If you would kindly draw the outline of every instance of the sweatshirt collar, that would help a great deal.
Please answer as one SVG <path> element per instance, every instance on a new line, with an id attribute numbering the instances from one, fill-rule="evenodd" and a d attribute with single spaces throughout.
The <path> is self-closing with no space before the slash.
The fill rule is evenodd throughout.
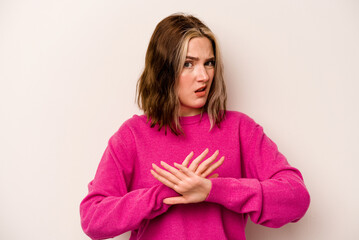
<path id="1" fill-rule="evenodd" d="M 208 114 L 205 112 L 200 114 L 192 116 L 179 117 L 179 120 L 181 125 L 188 125 L 198 123 L 202 120 L 208 118 Z"/>

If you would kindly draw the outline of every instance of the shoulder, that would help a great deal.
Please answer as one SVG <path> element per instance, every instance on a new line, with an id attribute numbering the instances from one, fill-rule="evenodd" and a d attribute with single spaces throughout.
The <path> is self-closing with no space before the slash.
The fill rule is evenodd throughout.
<path id="1" fill-rule="evenodd" d="M 131 128 L 132 127 L 140 125 L 138 124 L 143 124 L 148 122 L 147 119 L 146 115 L 135 115 L 137 114 L 134 115 L 130 118 L 128 119 L 124 122 L 123 123 L 120 128 L 121 129 L 123 127 L 127 127 Z"/>
<path id="2" fill-rule="evenodd" d="M 242 112 L 234 111 L 226 111 L 225 121 L 224 119 L 223 124 L 223 126 L 221 122 L 221 128 L 222 126 L 226 129 L 231 129 L 231 131 L 239 132 L 240 138 L 246 139 L 251 138 L 251 137 L 257 128 L 260 127 L 255 121 L 255 120 L 246 114 Z"/>
<path id="3" fill-rule="evenodd" d="M 238 124 L 242 127 L 253 127 L 257 125 L 258 125 L 251 117 L 246 114 L 242 112 L 236 111 L 226 111 L 225 122 L 230 123 Z"/>
<path id="4" fill-rule="evenodd" d="M 149 126 L 149 122 L 146 115 L 133 115 L 132 117 L 125 121 L 122 125 L 119 130 L 126 129 L 132 130 L 132 131 L 137 128 L 147 127 Z"/>
<path id="5" fill-rule="evenodd" d="M 110 139 L 110 143 L 115 144 L 129 144 L 134 141 L 133 140 L 133 136 L 136 129 L 141 128 L 146 125 L 148 127 L 147 118 L 145 115 L 133 115 L 132 117 L 125 121 L 113 135 Z"/>

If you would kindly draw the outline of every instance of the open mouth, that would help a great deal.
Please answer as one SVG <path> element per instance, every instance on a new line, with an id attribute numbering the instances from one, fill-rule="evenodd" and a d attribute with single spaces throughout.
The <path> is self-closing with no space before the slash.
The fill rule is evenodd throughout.
<path id="1" fill-rule="evenodd" d="M 198 92 L 202 92 L 206 90 L 206 86 L 205 86 L 201 88 L 200 88 L 195 91 L 197 93 Z"/>

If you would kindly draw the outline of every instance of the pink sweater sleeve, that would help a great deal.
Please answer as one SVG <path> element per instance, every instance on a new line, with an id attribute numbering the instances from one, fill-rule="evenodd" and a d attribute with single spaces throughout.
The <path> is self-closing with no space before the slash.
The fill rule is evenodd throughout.
<path id="1" fill-rule="evenodd" d="M 131 142 L 132 138 L 129 128 L 124 127 L 111 138 L 108 146 L 101 160 L 94 179 L 89 185 L 89 192 L 80 205 L 81 224 L 84 231 L 87 235 L 93 239 L 102 239 L 114 237 L 128 231 L 138 229 L 142 221 L 153 218 L 167 211 L 170 206 L 163 203 L 163 199 L 179 195 L 171 189 L 161 184 L 148 188 L 140 189 L 129 191 L 128 188 L 133 172 L 133 158 L 135 158 L 134 143 Z"/>
<path id="2" fill-rule="evenodd" d="M 280 227 L 286 223 L 298 221 L 305 213 L 309 206 L 310 199 L 309 194 L 305 186 L 300 172 L 289 165 L 286 159 L 278 150 L 276 145 L 264 134 L 263 129 L 252 120 L 241 127 L 240 139 L 241 143 L 241 158 L 244 177 L 239 179 L 231 178 L 221 178 L 211 179 L 212 183 L 212 189 L 206 201 L 218 203 L 233 211 L 240 213 L 248 213 L 253 222 L 270 227 Z"/>

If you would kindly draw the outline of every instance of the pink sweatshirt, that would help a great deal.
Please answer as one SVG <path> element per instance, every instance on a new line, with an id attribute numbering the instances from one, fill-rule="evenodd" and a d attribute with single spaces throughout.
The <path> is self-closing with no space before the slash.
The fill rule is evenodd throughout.
<path id="1" fill-rule="evenodd" d="M 180 122 L 186 135 L 176 136 L 170 132 L 165 135 L 164 130 L 158 131 L 158 127 L 150 128 L 145 116 L 134 116 L 125 122 L 111 138 L 100 162 L 95 178 L 89 185 L 89 192 L 80 205 L 82 229 L 93 239 L 102 239 L 114 237 L 128 231 L 132 231 L 130 239 L 169 239 L 174 240 L 219 239 L 244 240 L 246 223 L 248 215 L 253 222 L 270 227 L 279 227 L 287 223 L 298 221 L 305 213 L 309 205 L 310 198 L 299 171 L 289 165 L 285 157 L 278 151 L 277 147 L 264 133 L 262 128 L 244 113 L 227 111 L 226 119 L 222 122 L 220 128 L 215 127 L 210 131 L 210 122 L 207 114 L 181 118 Z M 160 166 L 160 161 L 164 161 L 173 166 L 174 162 L 181 163 L 190 152 L 194 151 L 196 157 L 208 147 L 210 156 L 218 149 L 220 153 L 218 157 L 225 156 L 225 161 L 215 172 L 219 174 L 218 178 L 212 180 L 212 188 L 205 202 L 194 204 L 167 205 L 163 203 L 163 199 L 179 195 L 175 191 L 165 186 L 153 177 L 150 172 L 152 162 Z"/>

